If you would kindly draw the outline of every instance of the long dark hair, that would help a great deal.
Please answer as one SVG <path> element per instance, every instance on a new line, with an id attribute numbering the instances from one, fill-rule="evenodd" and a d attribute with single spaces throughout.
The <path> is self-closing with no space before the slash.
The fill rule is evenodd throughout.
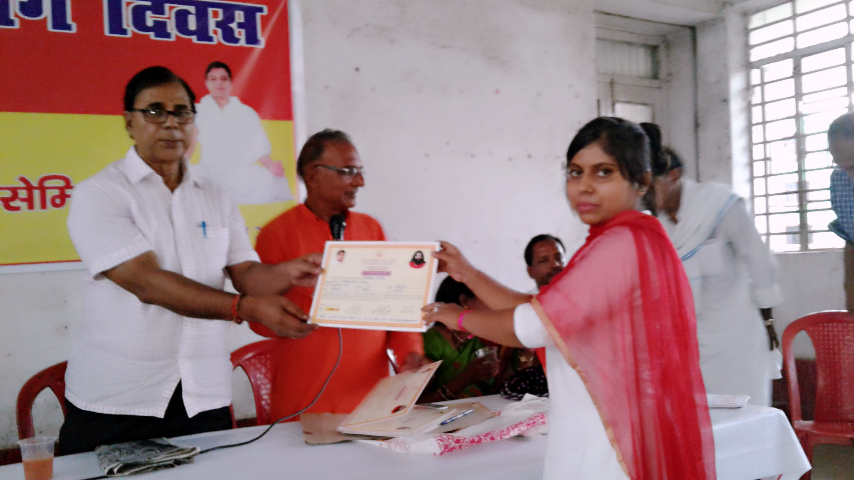
<path id="1" fill-rule="evenodd" d="M 474 298 L 475 294 L 464 284 L 455 280 L 449 276 L 444 279 L 440 285 L 436 293 L 435 298 L 436 302 L 449 303 L 460 305 L 460 296 L 463 296 L 468 299 Z"/>
<path id="2" fill-rule="evenodd" d="M 586 147 L 594 143 L 598 143 L 606 154 L 614 158 L 618 165 L 622 176 L 635 185 L 648 186 L 647 174 L 650 170 L 650 148 L 648 138 L 641 127 L 634 123 L 618 117 L 598 117 L 581 128 L 570 143 L 566 156 L 567 165 L 577 153 Z"/>

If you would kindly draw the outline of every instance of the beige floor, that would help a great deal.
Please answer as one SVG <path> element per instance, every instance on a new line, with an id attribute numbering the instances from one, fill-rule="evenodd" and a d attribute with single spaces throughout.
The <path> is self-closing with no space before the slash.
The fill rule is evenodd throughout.
<path id="1" fill-rule="evenodd" d="M 813 459 L 813 469 L 812 480 L 854 480 L 854 445 L 847 447 L 831 445 L 820 445 L 814 448 Z"/>

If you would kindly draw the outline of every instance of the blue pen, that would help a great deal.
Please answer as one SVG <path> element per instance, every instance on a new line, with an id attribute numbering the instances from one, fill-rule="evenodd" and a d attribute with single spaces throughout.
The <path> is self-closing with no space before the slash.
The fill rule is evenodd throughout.
<path id="1" fill-rule="evenodd" d="M 440 423 L 440 426 L 443 426 L 456 420 L 463 417 L 468 415 L 474 412 L 474 409 L 469 409 L 444 421 Z"/>
<path id="2" fill-rule="evenodd" d="M 206 222 L 204 221 L 203 220 L 200 224 L 201 229 L 202 227 L 203 233 L 203 237 L 206 238 Z"/>

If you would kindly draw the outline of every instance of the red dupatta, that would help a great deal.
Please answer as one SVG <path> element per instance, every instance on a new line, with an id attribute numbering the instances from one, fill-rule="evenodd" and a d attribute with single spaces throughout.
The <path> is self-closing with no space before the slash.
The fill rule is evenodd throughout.
<path id="1" fill-rule="evenodd" d="M 715 480 L 715 462 L 713 437 L 705 389 L 701 375 L 694 309 L 690 287 L 679 258 L 658 219 L 635 211 L 625 211 L 602 225 L 592 226 L 587 240 L 565 269 L 531 302 L 566 361 L 578 372 L 597 408 L 609 438 L 626 473 L 633 480 Z"/>

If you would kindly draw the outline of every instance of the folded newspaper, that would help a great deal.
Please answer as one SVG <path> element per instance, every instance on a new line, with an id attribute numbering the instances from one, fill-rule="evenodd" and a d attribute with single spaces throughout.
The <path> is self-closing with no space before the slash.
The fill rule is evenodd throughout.
<path id="1" fill-rule="evenodd" d="M 199 453 L 199 447 L 184 447 L 172 444 L 165 438 L 135 441 L 97 447 L 95 451 L 100 466 L 108 477 L 125 476 L 176 467 L 180 465 L 193 462 L 193 458 Z"/>

